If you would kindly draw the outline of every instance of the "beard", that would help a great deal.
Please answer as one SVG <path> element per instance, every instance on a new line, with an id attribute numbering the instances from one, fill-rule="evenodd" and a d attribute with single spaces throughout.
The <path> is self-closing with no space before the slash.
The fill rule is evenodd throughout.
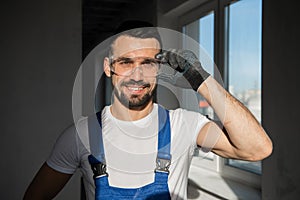
<path id="1" fill-rule="evenodd" d="M 157 86 L 155 85 L 156 86 L 152 89 L 154 90 L 148 90 L 145 94 L 141 95 L 138 95 L 130 94 L 130 96 L 126 95 L 122 90 L 117 90 L 119 89 L 114 88 L 114 96 L 126 107 L 133 110 L 141 110 L 146 107 L 149 103 L 149 102 L 153 101 L 153 99 Z M 121 83 L 119 88 L 124 87 L 128 86 L 126 85 L 131 85 L 142 86 L 147 89 L 148 88 L 150 88 L 150 83 L 147 83 L 142 81 L 138 81 L 130 80 L 130 81 Z"/>

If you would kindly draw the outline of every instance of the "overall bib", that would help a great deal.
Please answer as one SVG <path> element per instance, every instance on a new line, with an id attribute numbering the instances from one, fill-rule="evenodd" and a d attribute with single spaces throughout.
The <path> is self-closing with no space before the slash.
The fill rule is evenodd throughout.
<path id="1" fill-rule="evenodd" d="M 97 154 L 100 156 L 95 156 L 95 154 L 89 156 L 89 161 L 94 174 L 93 178 L 95 182 L 95 200 L 130 200 L 134 199 L 139 200 L 171 200 L 168 186 L 168 182 L 169 168 L 171 163 L 170 144 L 171 133 L 170 132 L 170 127 L 169 112 L 160 106 L 158 106 L 158 122 L 159 126 L 158 141 L 158 150 L 156 162 L 156 168 L 154 169 L 155 177 L 154 182 L 139 188 L 123 188 L 113 187 L 109 185 L 108 178 L 108 174 L 106 171 L 105 157 L 104 150 L 102 135 L 102 130 L 97 133 L 101 135 L 96 138 L 100 139 L 98 140 L 99 148 Z M 102 128 L 101 117 L 101 112 L 97 112 L 97 120 Z"/>

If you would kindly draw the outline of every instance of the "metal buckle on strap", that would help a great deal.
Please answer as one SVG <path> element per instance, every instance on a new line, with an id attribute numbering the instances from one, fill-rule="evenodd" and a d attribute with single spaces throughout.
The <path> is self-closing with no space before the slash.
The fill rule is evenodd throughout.
<path id="1" fill-rule="evenodd" d="M 156 160 L 156 167 L 155 172 L 160 172 L 169 173 L 169 168 L 171 164 L 171 160 L 168 159 L 158 158 Z"/>
<path id="2" fill-rule="evenodd" d="M 106 171 L 106 165 L 102 163 L 94 163 L 96 164 L 91 164 L 92 172 L 93 170 L 94 176 L 92 177 L 97 178 L 104 176 L 108 176 L 108 173 Z"/>

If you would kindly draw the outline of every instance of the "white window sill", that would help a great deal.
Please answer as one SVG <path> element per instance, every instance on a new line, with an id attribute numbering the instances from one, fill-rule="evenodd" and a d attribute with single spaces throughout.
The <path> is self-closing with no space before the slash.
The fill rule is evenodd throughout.
<path id="1" fill-rule="evenodd" d="M 199 200 L 206 199 L 204 200 L 224 199 L 228 199 L 233 200 L 238 199 L 261 200 L 261 193 L 259 189 L 251 187 L 229 179 L 222 177 L 219 173 L 193 165 L 191 165 L 189 176 L 188 195 L 188 199 L 192 200 Z"/>

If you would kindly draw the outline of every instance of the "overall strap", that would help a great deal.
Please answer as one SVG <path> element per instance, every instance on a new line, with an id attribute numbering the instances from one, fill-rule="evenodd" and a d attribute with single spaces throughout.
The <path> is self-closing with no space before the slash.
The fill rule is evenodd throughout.
<path id="1" fill-rule="evenodd" d="M 95 115 L 93 115 L 88 117 L 88 130 L 90 147 L 91 155 L 88 156 L 88 159 L 94 174 L 94 178 L 97 178 L 101 176 L 107 176 L 106 167 L 105 156 L 103 140 L 102 133 L 102 129 L 101 112 L 97 112 L 95 117 Z"/>
<path id="2" fill-rule="evenodd" d="M 165 109 L 159 105 L 158 108 L 158 118 L 159 124 L 158 129 L 159 127 L 158 140 L 158 150 L 156 162 L 156 167 L 155 171 L 158 172 L 163 172 L 168 173 L 169 171 L 169 167 L 171 163 L 171 156 L 170 152 L 171 142 L 171 133 L 170 126 L 169 111 Z"/>
<path id="3" fill-rule="evenodd" d="M 90 148 L 91 154 L 99 161 L 103 163 L 105 163 L 104 148 L 102 134 L 102 129 L 101 112 L 99 112 L 94 115 L 88 117 L 88 129 Z"/>

